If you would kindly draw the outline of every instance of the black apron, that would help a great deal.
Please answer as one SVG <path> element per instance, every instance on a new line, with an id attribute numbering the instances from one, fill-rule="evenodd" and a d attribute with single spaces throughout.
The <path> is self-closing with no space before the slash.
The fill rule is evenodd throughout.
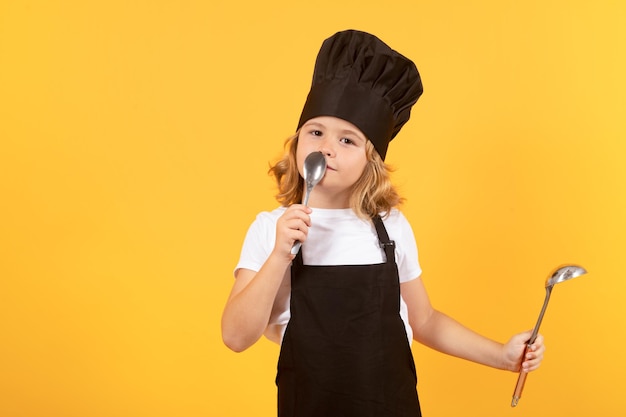
<path id="1" fill-rule="evenodd" d="M 404 324 L 400 316 L 400 285 L 394 254 L 394 242 L 390 241 L 381 219 L 378 215 L 374 220 L 379 240 L 385 251 L 386 263 L 370 265 L 318 266 L 303 265 L 301 250 L 293 262 L 291 272 L 291 317 L 286 329 L 280 352 L 276 381 L 278 388 L 278 417 L 421 417 L 419 401 L 417 396 L 415 367 Z"/>

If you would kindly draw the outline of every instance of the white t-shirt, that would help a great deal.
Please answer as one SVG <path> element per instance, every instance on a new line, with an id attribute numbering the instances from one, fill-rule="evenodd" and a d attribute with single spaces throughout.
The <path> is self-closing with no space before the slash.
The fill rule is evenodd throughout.
<path id="1" fill-rule="evenodd" d="M 303 264 L 308 265 L 357 265 L 381 263 L 385 261 L 384 251 L 380 246 L 377 234 L 373 223 L 360 218 L 350 209 L 326 209 L 312 208 L 311 223 L 307 238 L 302 247 Z M 241 268 L 258 271 L 269 256 L 275 244 L 276 230 L 276 222 L 287 208 L 281 207 L 269 212 L 260 212 L 250 227 L 244 241 L 239 261 L 234 272 Z M 403 214 L 398 209 L 393 209 L 388 216 L 382 218 L 390 239 L 395 241 L 395 258 L 401 283 L 418 278 L 421 274 L 416 243 L 411 226 Z M 265 336 L 276 343 L 281 343 L 290 315 L 290 268 L 288 268 L 276 297 Z M 406 302 L 400 299 L 400 316 L 404 322 L 409 342 L 412 343 L 412 330 L 409 324 Z"/>

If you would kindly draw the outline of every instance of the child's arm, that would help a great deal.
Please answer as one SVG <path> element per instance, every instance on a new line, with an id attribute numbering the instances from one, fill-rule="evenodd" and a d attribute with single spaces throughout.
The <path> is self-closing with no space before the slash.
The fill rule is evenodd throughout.
<path id="1" fill-rule="evenodd" d="M 526 346 L 526 342 L 531 335 L 530 331 L 515 335 L 504 345 L 480 335 L 464 326 L 450 317 L 434 309 L 431 304 L 421 278 L 401 284 L 402 296 L 407 305 L 409 314 L 409 321 L 414 333 L 414 339 L 420 343 L 447 354 L 496 368 L 519 372 L 521 366 L 527 372 L 537 369 L 542 359 L 545 348 L 543 344 L 543 339 L 540 335 L 531 348 L 526 358 L 522 358 Z"/>
<path id="2" fill-rule="evenodd" d="M 257 341 L 263 334 L 268 324 L 275 298 L 285 275 L 294 257 L 291 253 L 291 249 L 296 239 L 304 243 L 310 225 L 309 208 L 298 204 L 288 208 L 278 220 L 276 226 L 276 243 L 271 253 L 258 272 L 247 269 L 241 269 L 237 271 L 235 281 L 222 316 L 222 337 L 225 344 L 231 349 L 238 352 L 245 350 Z"/>
<path id="3" fill-rule="evenodd" d="M 240 352 L 251 346 L 261 337 L 267 326 L 275 298 L 289 264 L 283 262 L 277 257 L 271 255 L 258 273 L 247 269 L 240 269 L 237 273 L 233 287 L 222 316 L 222 335 L 224 343 L 233 351 Z"/>

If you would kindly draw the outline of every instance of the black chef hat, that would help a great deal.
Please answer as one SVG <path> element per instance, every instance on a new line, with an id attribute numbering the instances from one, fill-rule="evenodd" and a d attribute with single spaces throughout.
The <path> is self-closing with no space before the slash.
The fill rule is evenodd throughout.
<path id="1" fill-rule="evenodd" d="M 309 93 L 298 124 L 298 129 L 307 121 L 315 117 L 324 116 L 334 116 L 350 122 L 359 128 L 373 144 L 380 156 L 384 160 L 389 142 L 394 138 L 409 118 L 412 105 L 417 101 L 423 91 L 421 80 L 417 68 L 412 61 L 395 51 L 375 36 L 367 33 L 353 30 L 347 30 L 336 34 L 324 41 L 316 59 L 311 89 Z"/>

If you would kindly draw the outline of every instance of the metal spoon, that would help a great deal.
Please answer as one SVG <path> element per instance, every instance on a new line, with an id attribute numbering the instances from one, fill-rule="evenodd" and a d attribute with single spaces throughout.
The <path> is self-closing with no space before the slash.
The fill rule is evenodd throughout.
<path id="1" fill-rule="evenodd" d="M 304 176 L 306 188 L 305 195 L 302 204 L 307 206 L 310 194 L 314 186 L 318 184 L 325 174 L 327 163 L 324 154 L 320 152 L 312 152 L 305 158 L 303 166 Z M 291 250 L 291 254 L 296 255 L 301 247 L 301 242 L 296 241 Z"/>
<path id="2" fill-rule="evenodd" d="M 536 340 L 540 326 L 548 304 L 553 286 L 557 284 L 585 274 L 587 272 L 583 267 L 572 265 L 568 265 L 557 268 L 548 278 L 545 285 L 546 293 L 544 303 L 537 322 L 525 349 L 524 358 L 530 347 Z M 511 406 L 515 407 L 518 403 L 520 399 L 528 373 L 522 370 L 519 375 L 513 395 Z"/>

